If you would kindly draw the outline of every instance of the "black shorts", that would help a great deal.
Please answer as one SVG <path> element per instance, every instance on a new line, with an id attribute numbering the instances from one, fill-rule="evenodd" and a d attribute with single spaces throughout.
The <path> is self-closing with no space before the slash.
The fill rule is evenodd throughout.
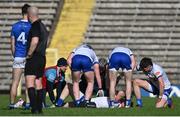
<path id="1" fill-rule="evenodd" d="M 37 79 L 38 78 L 39 78 L 43 76 L 44 71 L 46 63 L 46 57 L 45 56 L 37 55 L 33 55 L 33 57 L 29 59 L 27 59 L 25 66 L 25 76 L 28 75 L 35 75 Z"/>

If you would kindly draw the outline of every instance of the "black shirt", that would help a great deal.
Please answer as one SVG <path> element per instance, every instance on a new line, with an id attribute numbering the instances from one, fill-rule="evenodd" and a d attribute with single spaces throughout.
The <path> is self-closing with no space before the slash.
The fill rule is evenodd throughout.
<path id="1" fill-rule="evenodd" d="M 36 54 L 40 55 L 45 56 L 45 53 L 47 45 L 48 36 L 48 32 L 45 26 L 41 21 L 39 18 L 37 21 L 33 22 L 31 28 L 29 32 L 29 35 L 27 43 L 27 53 L 30 47 L 31 42 L 33 37 L 38 37 L 39 39 L 38 45 L 37 46 L 33 54 L 33 55 Z"/>

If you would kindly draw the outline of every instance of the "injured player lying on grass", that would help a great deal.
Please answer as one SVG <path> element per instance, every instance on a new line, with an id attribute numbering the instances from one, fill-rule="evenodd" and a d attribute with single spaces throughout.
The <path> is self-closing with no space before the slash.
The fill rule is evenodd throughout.
<path id="1" fill-rule="evenodd" d="M 110 106 L 110 102 L 108 101 L 110 101 L 108 97 L 97 97 L 91 98 L 91 100 L 85 102 L 84 94 L 80 91 L 80 103 L 81 101 L 80 107 L 98 108 L 109 108 Z M 74 102 L 69 102 L 65 103 L 64 100 L 70 95 L 74 101 L 73 90 L 73 86 L 71 82 L 67 82 L 66 86 L 65 86 L 59 99 L 56 105 L 58 107 L 75 107 Z M 117 106 L 115 107 L 124 107 L 125 100 L 124 96 L 125 97 L 124 91 L 119 91 L 116 96 L 115 98 L 116 100 L 116 102 L 115 102 Z"/>

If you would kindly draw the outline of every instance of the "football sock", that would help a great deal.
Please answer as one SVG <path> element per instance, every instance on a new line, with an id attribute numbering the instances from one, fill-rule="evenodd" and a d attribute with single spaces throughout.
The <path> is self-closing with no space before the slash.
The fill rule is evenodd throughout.
<path id="1" fill-rule="evenodd" d="M 30 101 L 30 106 L 32 107 L 31 112 L 34 113 L 36 112 L 36 105 L 37 107 L 36 103 L 37 105 L 36 100 L 35 88 L 34 87 L 30 87 L 29 89 L 28 87 L 28 94 Z"/>
<path id="2" fill-rule="evenodd" d="M 138 106 L 142 107 L 142 99 L 137 99 L 136 101 Z"/>
<path id="3" fill-rule="evenodd" d="M 114 100 L 110 100 L 109 103 L 109 107 L 112 107 L 114 104 Z"/>
<path id="4" fill-rule="evenodd" d="M 83 96 L 79 99 L 81 102 L 85 101 L 85 96 Z"/>
<path id="5" fill-rule="evenodd" d="M 167 101 L 168 107 L 171 107 L 172 105 L 172 99 L 170 98 L 169 97 Z"/>
<path id="6" fill-rule="evenodd" d="M 128 99 L 126 101 L 126 106 L 129 107 L 130 107 L 131 103 L 131 101 L 132 100 Z"/>
<path id="7" fill-rule="evenodd" d="M 75 102 L 74 103 L 77 108 L 80 104 L 82 102 L 79 100 L 75 100 Z"/>
<path id="8" fill-rule="evenodd" d="M 64 101 L 60 98 L 59 98 L 56 104 L 56 106 L 61 107 L 64 103 Z"/>
<path id="9" fill-rule="evenodd" d="M 14 109 L 14 104 L 9 104 L 9 109 Z"/>
<path id="10" fill-rule="evenodd" d="M 43 95 L 42 99 L 43 107 L 44 107 L 48 106 L 46 104 L 46 89 L 42 89 L 42 93 Z"/>
<path id="11" fill-rule="evenodd" d="M 41 89 L 39 90 L 37 90 L 37 109 L 39 113 L 42 113 L 42 102 L 43 94 L 43 90 Z"/>

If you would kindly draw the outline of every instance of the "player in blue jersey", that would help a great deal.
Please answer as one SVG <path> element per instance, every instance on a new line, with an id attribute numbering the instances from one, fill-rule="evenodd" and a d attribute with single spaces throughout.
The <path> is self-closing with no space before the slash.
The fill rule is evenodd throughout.
<path id="1" fill-rule="evenodd" d="M 27 43 L 28 34 L 31 27 L 31 23 L 28 20 L 27 11 L 30 6 L 31 5 L 25 4 L 22 8 L 22 16 L 23 18 L 12 26 L 11 35 L 11 49 L 14 60 L 13 64 L 12 83 L 10 93 L 10 103 L 9 108 L 11 109 L 15 108 L 15 104 L 14 106 L 16 96 L 17 94 L 17 88 L 19 84 L 20 78 L 22 74 L 23 70 L 25 66 L 26 53 Z"/>

